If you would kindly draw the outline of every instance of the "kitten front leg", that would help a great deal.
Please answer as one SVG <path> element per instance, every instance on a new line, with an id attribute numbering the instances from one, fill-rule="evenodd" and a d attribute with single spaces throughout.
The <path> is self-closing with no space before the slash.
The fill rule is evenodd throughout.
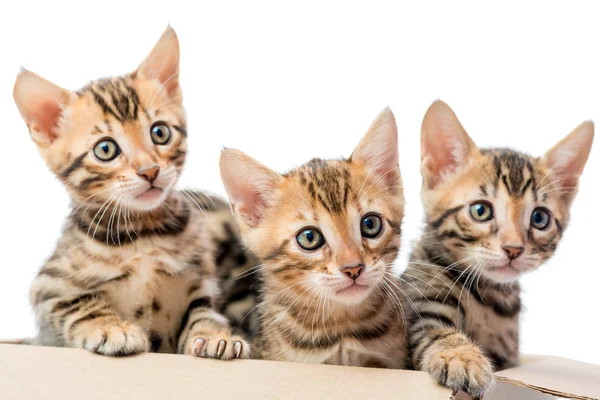
<path id="1" fill-rule="evenodd" d="M 227 319 L 212 308 L 210 297 L 202 297 L 191 301 L 183 321 L 181 334 L 179 335 L 178 348 L 179 353 L 207 358 L 211 358 L 227 360 L 238 358 L 248 358 L 250 353 L 250 346 L 241 336 L 233 335 Z"/>
<path id="2" fill-rule="evenodd" d="M 149 342 L 147 334 L 137 325 L 123 320 L 119 315 L 114 312 L 103 296 L 103 292 L 87 292 L 75 294 L 59 296 L 46 301 L 41 301 L 35 308 L 38 318 L 42 321 L 41 326 L 54 331 L 54 336 L 58 336 L 63 345 L 68 347 L 83 348 L 101 354 L 111 356 L 120 356 L 149 351 Z"/>
<path id="3" fill-rule="evenodd" d="M 428 327 L 423 330 L 418 342 L 411 340 L 411 346 L 413 346 L 412 361 L 415 368 L 420 370 L 429 372 L 440 384 L 455 390 L 461 390 L 474 397 L 479 397 L 490 388 L 493 381 L 492 366 L 479 347 L 475 344 L 463 333 L 452 327 Z"/>

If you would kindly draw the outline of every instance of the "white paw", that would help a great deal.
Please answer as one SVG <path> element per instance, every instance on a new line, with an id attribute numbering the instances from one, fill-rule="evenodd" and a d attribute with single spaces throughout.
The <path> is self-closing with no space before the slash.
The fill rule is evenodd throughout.
<path id="1" fill-rule="evenodd" d="M 80 347 L 103 355 L 114 356 L 121 356 L 134 354 L 149 351 L 149 343 L 148 336 L 139 326 L 129 323 L 123 323 L 105 326 L 99 325 L 91 327 L 87 331 L 80 333 L 79 337 L 75 342 L 76 347 Z"/>
<path id="2" fill-rule="evenodd" d="M 490 388 L 494 380 L 492 371 L 492 367 L 489 361 L 476 346 L 470 345 L 465 345 L 455 348 L 441 351 L 433 356 L 429 365 L 429 370 L 431 374 L 439 383 L 456 391 L 461 390 L 474 397 L 479 397 Z"/>

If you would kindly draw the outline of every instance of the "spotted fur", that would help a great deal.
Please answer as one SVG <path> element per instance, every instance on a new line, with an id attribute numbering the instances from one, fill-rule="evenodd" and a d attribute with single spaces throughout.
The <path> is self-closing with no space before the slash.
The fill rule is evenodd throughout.
<path id="1" fill-rule="evenodd" d="M 412 254 L 411 261 L 403 276 L 418 312 L 413 318 L 409 332 L 411 361 L 415 368 L 430 371 L 441 383 L 478 395 L 489 387 L 492 369 L 500 370 L 518 365 L 519 352 L 519 318 L 521 310 L 519 276 L 537 268 L 553 255 L 569 221 L 569 209 L 574 196 L 579 176 L 587 159 L 593 136 L 593 129 L 590 123 L 584 124 L 542 157 L 538 158 L 510 149 L 479 149 L 465 132 L 452 111 L 445 103 L 437 102 L 431 106 L 423 121 L 422 140 L 423 201 L 426 218 L 424 231 Z M 470 213 L 471 205 L 484 202 L 492 207 L 493 214 L 489 221 L 480 222 Z M 543 229 L 537 229 L 532 222 L 532 214 L 538 206 L 550 212 L 549 225 Z"/>
<path id="2" fill-rule="evenodd" d="M 398 161 L 396 124 L 392 112 L 386 109 L 377 119 L 350 158 L 343 160 L 328 160 L 314 159 L 284 175 L 272 171 L 237 150 L 224 150 L 221 157 L 221 175 L 240 225 L 245 245 L 261 259 L 262 292 L 259 313 L 259 334 L 254 344 L 257 357 L 274 360 L 390 368 L 403 368 L 406 360 L 406 341 L 403 309 L 405 305 L 391 266 L 398 254 L 404 205 Z M 302 250 L 296 238 L 297 234 L 308 227 L 321 231 L 325 241 L 323 245 L 313 251 Z M 361 235 L 361 219 L 373 212 L 382 218 L 383 229 L 379 236 L 371 239 Z M 354 282 L 348 269 L 360 272 Z M 348 295 L 343 292 L 348 289 L 357 291 Z"/>
<path id="3" fill-rule="evenodd" d="M 238 230 L 226 202 L 192 191 L 177 191 L 174 187 L 185 161 L 187 146 L 187 130 L 179 83 L 179 48 L 175 32 L 169 28 L 148 57 L 133 74 L 95 81 L 76 93 L 58 87 L 30 72 L 24 71 L 18 76 L 14 91 L 15 100 L 32 136 L 49 167 L 67 188 L 72 200 L 72 209 L 53 255 L 46 261 L 32 284 L 31 299 L 39 327 L 38 344 L 84 348 L 106 355 L 121 355 L 147 351 L 179 353 L 218 358 L 247 357 L 250 348 L 241 336 L 233 335 L 228 319 L 219 311 L 224 305 L 219 278 L 236 269 L 248 269 L 255 260 L 241 250 Z M 113 140 L 122 150 L 113 160 L 103 161 L 94 154 L 96 144 L 108 139 Z M 163 145 L 152 141 L 151 129 L 157 122 L 169 128 L 170 137 Z"/>

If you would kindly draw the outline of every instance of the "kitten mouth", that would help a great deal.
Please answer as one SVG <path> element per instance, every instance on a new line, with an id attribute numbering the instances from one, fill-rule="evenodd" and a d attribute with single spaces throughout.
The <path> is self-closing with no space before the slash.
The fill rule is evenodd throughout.
<path id="1" fill-rule="evenodd" d="M 136 199 L 144 201 L 152 201 L 158 199 L 163 193 L 163 189 L 156 187 L 153 186 L 148 189 L 142 193 L 137 196 L 136 195 Z"/>
<path id="2" fill-rule="evenodd" d="M 509 263 L 506 264 L 498 267 L 491 268 L 490 270 L 503 276 L 512 277 L 519 275 L 520 275 L 521 271 L 519 270 L 509 262 Z"/>
<path id="3" fill-rule="evenodd" d="M 369 287 L 366 285 L 359 284 L 355 283 L 352 284 L 344 288 L 337 291 L 336 292 L 337 295 L 347 296 L 351 296 L 364 293 Z"/>

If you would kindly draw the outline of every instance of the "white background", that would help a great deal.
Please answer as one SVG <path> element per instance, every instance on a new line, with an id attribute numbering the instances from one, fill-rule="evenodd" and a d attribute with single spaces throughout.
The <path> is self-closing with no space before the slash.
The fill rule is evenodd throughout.
<path id="1" fill-rule="evenodd" d="M 122 74 L 136 69 L 170 21 L 182 42 L 181 77 L 189 119 L 189 157 L 181 184 L 224 194 L 217 169 L 221 146 L 237 147 L 282 172 L 311 158 L 347 156 L 380 110 L 389 105 L 396 114 L 399 128 L 401 164 L 407 201 L 403 252 L 405 256 L 422 220 L 419 195 L 419 130 L 424 111 L 434 99 L 441 98 L 452 106 L 468 131 L 480 146 L 510 146 L 539 156 L 586 118 L 600 120 L 600 75 L 598 9 L 591 3 L 568 1 L 557 7 L 548 2 L 501 2 L 501 7 L 481 2 L 413 2 L 412 6 L 370 1 L 359 6 L 348 3 L 272 2 L 185 2 L 167 1 L 73 3 L 20 1 L 3 10 L 0 25 L 0 106 L 2 122 L 0 253 L 0 338 L 33 335 L 34 325 L 27 298 L 29 284 L 46 257 L 50 255 L 68 210 L 68 198 L 60 183 L 46 169 L 12 100 L 12 85 L 21 65 L 64 87 L 75 90 L 97 77 Z M 526 311 L 522 327 L 522 352 L 559 355 L 600 364 L 600 348 L 598 344 L 599 216 L 600 149 L 597 142 L 581 182 L 581 189 L 573 208 L 572 222 L 552 262 L 524 279 Z"/>

